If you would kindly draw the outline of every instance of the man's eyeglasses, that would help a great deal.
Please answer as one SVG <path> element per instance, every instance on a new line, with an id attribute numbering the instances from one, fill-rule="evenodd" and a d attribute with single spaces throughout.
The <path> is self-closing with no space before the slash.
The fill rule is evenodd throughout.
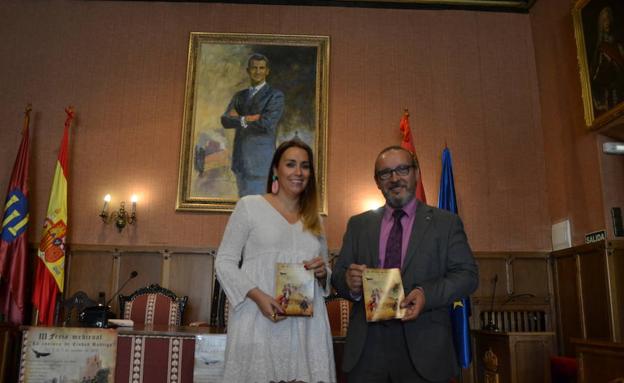
<path id="1" fill-rule="evenodd" d="M 391 178 L 393 172 L 397 174 L 399 176 L 407 176 L 412 168 L 415 166 L 411 165 L 400 165 L 396 167 L 391 169 L 391 168 L 384 169 L 377 172 L 376 171 L 376 176 L 381 180 L 387 180 Z"/>

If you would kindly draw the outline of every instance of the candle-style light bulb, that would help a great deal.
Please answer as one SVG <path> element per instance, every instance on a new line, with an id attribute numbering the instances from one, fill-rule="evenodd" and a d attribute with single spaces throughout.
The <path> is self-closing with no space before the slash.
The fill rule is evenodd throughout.
<path id="1" fill-rule="evenodd" d="M 131 197 L 132 208 L 131 212 L 132 214 L 136 213 L 136 207 L 138 198 L 134 193 Z"/>
<path id="2" fill-rule="evenodd" d="M 106 213 L 107 211 L 108 205 L 111 200 L 111 196 L 110 194 L 106 194 L 104 198 L 104 204 L 102 209 L 102 213 Z"/>

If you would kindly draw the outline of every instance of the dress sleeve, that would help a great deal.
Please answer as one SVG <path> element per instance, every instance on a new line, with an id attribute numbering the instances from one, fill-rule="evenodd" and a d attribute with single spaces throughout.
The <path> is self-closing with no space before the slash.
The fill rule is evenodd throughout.
<path id="1" fill-rule="evenodd" d="M 239 268 L 239 264 L 242 256 L 242 252 L 249 237 L 252 225 L 247 207 L 246 201 L 242 198 L 238 203 L 227 224 L 216 258 L 215 265 L 217 278 L 223 288 L 232 307 L 236 310 L 240 304 L 244 301 L 248 292 L 256 286 L 244 271 Z"/>

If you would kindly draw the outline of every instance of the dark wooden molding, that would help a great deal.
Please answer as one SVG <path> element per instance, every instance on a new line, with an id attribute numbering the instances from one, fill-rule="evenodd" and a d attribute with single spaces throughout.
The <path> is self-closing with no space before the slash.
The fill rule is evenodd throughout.
<path id="1" fill-rule="evenodd" d="M 355 8 L 381 8 L 404 9 L 443 9 L 506 12 L 527 13 L 537 0 L 261 0 L 232 0 L 228 1 L 210 0 L 191 0 L 190 2 L 209 3 L 240 4 L 273 5 L 304 6 L 354 7 Z M 189 2 L 188 0 L 165 0 L 169 2 Z M 144 1 L 157 1 L 155 0 L 141 0 Z"/>

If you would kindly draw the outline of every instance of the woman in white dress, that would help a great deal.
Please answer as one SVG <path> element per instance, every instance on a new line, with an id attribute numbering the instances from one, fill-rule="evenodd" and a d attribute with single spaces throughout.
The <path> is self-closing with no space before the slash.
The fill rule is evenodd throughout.
<path id="1" fill-rule="evenodd" d="M 305 143 L 296 139 L 282 143 L 274 154 L 267 184 L 267 194 L 246 196 L 240 199 L 228 222 L 216 259 L 216 273 L 230 303 L 225 364 L 224 383 L 259 383 L 301 381 L 308 383 L 336 383 L 331 332 L 323 297 L 328 295 L 330 288 L 330 272 L 327 266 L 327 247 L 318 211 L 318 201 L 312 151 Z M 275 298 L 275 275 L 276 263 L 301 263 L 315 274 L 313 309 L 312 317 L 281 316 L 283 309 Z"/>

